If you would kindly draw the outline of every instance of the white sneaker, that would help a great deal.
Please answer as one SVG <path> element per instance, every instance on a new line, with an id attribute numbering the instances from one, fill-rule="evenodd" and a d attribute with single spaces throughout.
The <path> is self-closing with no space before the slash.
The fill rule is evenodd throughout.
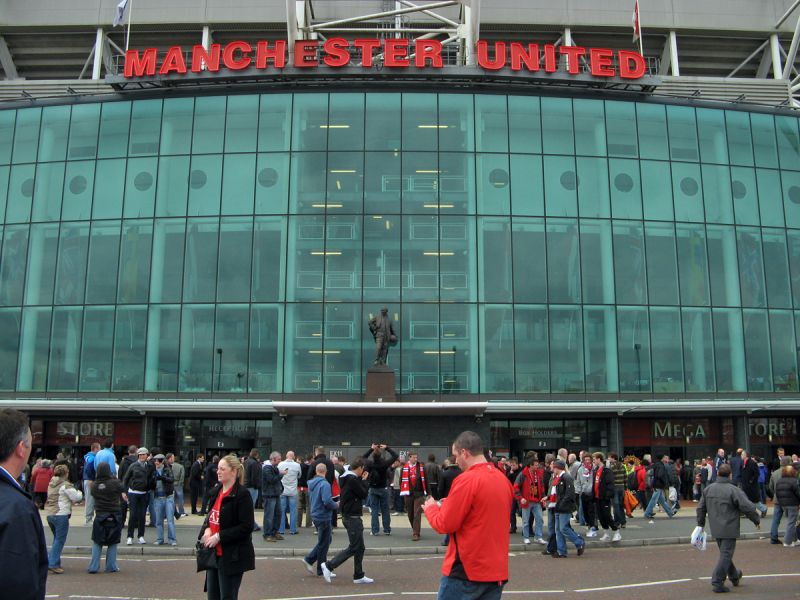
<path id="1" fill-rule="evenodd" d="M 316 572 L 313 565 L 308 563 L 303 557 L 299 557 L 308 572 L 312 575 L 316 575 Z"/>
<path id="2" fill-rule="evenodd" d="M 523 541 L 523 543 L 527 545 L 531 544 L 531 540 L 528 538 L 524 538 Z"/>
<path id="3" fill-rule="evenodd" d="M 599 538 L 599 541 L 604 542 L 606 542 L 610 540 L 611 539 L 607 532 L 605 532 L 603 536 Z"/>
<path id="4" fill-rule="evenodd" d="M 597 533 L 598 533 L 596 529 L 588 529 L 590 530 L 586 533 L 586 537 L 589 538 L 597 537 Z"/>
<path id="5" fill-rule="evenodd" d="M 546 545 L 548 543 L 543 538 L 539 537 L 534 539 L 535 542 L 542 545 Z"/>
<path id="6" fill-rule="evenodd" d="M 647 522 L 650 524 L 654 524 L 654 520 L 652 519 L 651 519 Z"/>
<path id="7" fill-rule="evenodd" d="M 622 540 L 622 537 L 619 531 L 616 531 L 613 536 L 611 541 L 613 542 L 617 542 Z"/>
<path id="8" fill-rule="evenodd" d="M 325 580 L 327 583 L 331 583 L 331 572 L 326 563 L 322 563 L 320 566 L 322 571 L 323 576 Z"/>
<path id="9" fill-rule="evenodd" d="M 128 536 L 126 543 L 126 545 L 132 545 L 133 541 L 133 538 L 129 537 Z"/>
<path id="10" fill-rule="evenodd" d="M 142 544 L 146 544 L 146 541 L 144 537 L 139 537 L 138 539 L 138 543 L 144 545 Z"/>
<path id="11" fill-rule="evenodd" d="M 358 579 L 354 579 L 353 582 L 355 584 L 369 584 L 374 583 L 374 579 L 370 578 L 366 576 L 361 577 L 363 578 Z"/>

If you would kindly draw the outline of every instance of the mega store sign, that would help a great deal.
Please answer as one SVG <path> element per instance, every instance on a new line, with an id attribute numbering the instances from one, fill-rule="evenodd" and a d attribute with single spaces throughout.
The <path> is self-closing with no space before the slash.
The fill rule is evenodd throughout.
<path id="1" fill-rule="evenodd" d="M 336 69 L 355 66 L 364 70 L 379 66 L 395 69 L 443 69 L 442 44 L 439 40 L 394 38 L 349 40 L 334 37 L 323 41 L 297 40 L 289 57 L 286 40 L 260 41 L 254 45 L 244 41 L 234 41 L 225 45 L 213 44 L 208 48 L 196 44 L 189 52 L 176 45 L 162 52 L 155 48 L 126 51 L 123 76 L 127 79 L 207 73 L 216 74 L 225 70 L 234 72 L 288 68 L 313 69 L 323 66 Z M 646 61 L 641 54 L 631 51 L 577 46 L 526 44 L 511 42 L 482 40 L 477 42 L 477 66 L 487 71 L 497 71 L 508 68 L 513 72 L 553 74 L 557 72 L 561 58 L 565 58 L 566 70 L 559 71 L 570 76 L 580 75 L 582 64 L 588 65 L 588 73 L 599 78 L 641 79 L 646 73 Z"/>

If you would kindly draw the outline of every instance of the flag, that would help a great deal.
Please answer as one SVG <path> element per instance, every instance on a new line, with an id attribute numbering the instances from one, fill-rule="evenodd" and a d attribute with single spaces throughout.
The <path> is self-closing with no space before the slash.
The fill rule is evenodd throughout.
<path id="1" fill-rule="evenodd" d="M 116 8 L 116 11 L 113 22 L 113 26 L 115 27 L 123 23 L 125 18 L 129 2 L 129 0 L 120 0 Z"/>
<path id="2" fill-rule="evenodd" d="M 641 35 L 640 24 L 639 8 L 639 4 L 638 0 L 635 0 L 635 5 L 632 17 L 633 35 L 633 43 L 640 39 Z"/>

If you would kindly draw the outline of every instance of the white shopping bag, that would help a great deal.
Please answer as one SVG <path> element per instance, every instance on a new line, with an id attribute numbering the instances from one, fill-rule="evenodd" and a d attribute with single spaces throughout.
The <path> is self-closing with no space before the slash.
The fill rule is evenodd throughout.
<path id="1" fill-rule="evenodd" d="M 690 542 L 694 547 L 701 551 L 705 551 L 707 547 L 707 535 L 703 527 L 697 526 L 693 531 L 691 535 Z"/>

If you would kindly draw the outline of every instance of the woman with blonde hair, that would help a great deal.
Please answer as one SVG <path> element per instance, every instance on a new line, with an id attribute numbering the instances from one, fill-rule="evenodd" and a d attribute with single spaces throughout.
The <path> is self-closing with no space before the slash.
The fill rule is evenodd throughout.
<path id="1" fill-rule="evenodd" d="M 216 549 L 216 567 L 206 570 L 206 588 L 208 600 L 237 600 L 242 578 L 244 572 L 255 569 L 255 558 L 251 535 L 254 528 L 254 507 L 249 492 L 244 486 L 244 467 L 235 455 L 228 455 L 219 460 L 217 474 L 219 483 L 211 490 L 209 502 L 210 510 L 202 526 L 200 540 L 204 546 Z"/>
<path id="2" fill-rule="evenodd" d="M 47 522 L 53 534 L 53 543 L 48 557 L 49 571 L 55 574 L 60 574 L 65 571 L 61 566 L 61 554 L 64 547 L 69 529 L 69 521 L 72 510 L 72 505 L 80 502 L 83 498 L 82 492 L 76 489 L 70 481 L 68 476 L 69 470 L 67 466 L 62 464 L 55 467 L 52 478 L 49 483 L 45 506 L 47 517 Z"/>

